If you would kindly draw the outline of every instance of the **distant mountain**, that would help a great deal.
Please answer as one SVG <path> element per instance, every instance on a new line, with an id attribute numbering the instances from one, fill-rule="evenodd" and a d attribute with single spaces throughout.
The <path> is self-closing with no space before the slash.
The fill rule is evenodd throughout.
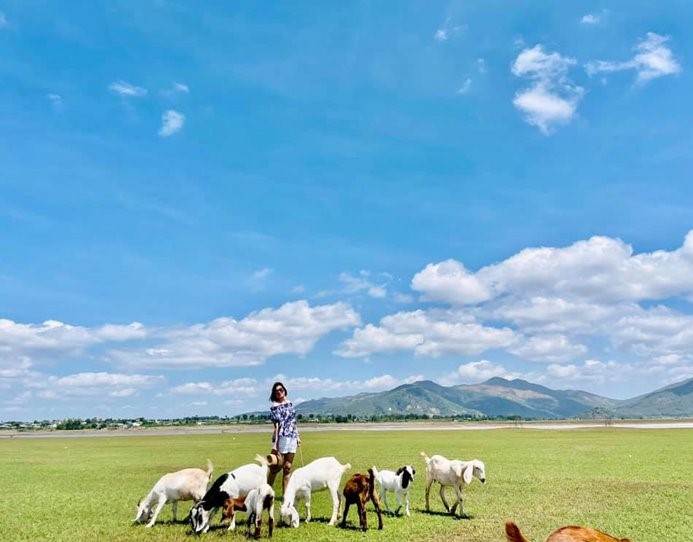
<path id="1" fill-rule="evenodd" d="M 645 418 L 666 417 L 693 417 L 693 378 L 687 380 L 667 386 L 656 391 L 623 401 L 613 410 L 618 417 L 641 417 Z"/>
<path id="2" fill-rule="evenodd" d="M 512 380 L 496 377 L 479 384 L 445 387 L 430 381 L 421 381 L 404 385 L 379 393 L 366 393 L 340 398 L 325 398 L 307 401 L 296 405 L 297 412 L 305 414 L 369 416 L 374 415 L 404 415 L 408 414 L 454 416 L 518 416 L 528 419 L 562 419 L 593 415 L 613 415 L 619 417 L 670 417 L 693 416 L 693 379 L 632 399 L 620 401 L 577 390 L 555 390 L 519 379 Z"/>

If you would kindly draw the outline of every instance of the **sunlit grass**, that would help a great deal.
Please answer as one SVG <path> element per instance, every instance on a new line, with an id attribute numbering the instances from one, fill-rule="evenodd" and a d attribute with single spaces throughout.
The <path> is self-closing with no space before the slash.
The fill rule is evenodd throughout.
<path id="1" fill-rule="evenodd" d="M 491 542 L 504 540 L 503 525 L 508 518 L 516 522 L 529 540 L 541 542 L 552 529 L 565 524 L 586 524 L 640 542 L 689 539 L 693 530 L 693 432 L 685 429 L 639 430 L 607 428 L 559 431 L 512 429 L 476 431 L 351 431 L 303 432 L 304 446 L 296 461 L 297 465 L 328 454 L 353 465 L 351 473 L 362 471 L 374 464 L 381 468 L 395 468 L 409 462 L 418 470 L 411 496 L 413 517 L 385 517 L 384 531 L 371 530 L 365 535 L 354 527 L 359 523 L 353 509 L 346 530 L 326 526 L 332 508 L 327 493 L 317 493 L 313 500 L 313 523 L 295 529 L 276 529 L 274 539 L 279 542 L 300 539 L 313 541 L 388 540 Z M 132 524 L 137 500 L 145 495 L 161 474 L 189 466 L 204 467 L 207 457 L 216 465 L 213 477 L 252 460 L 255 454 L 268 452 L 268 433 L 226 433 L 211 435 L 151 436 L 94 438 L 0 439 L 0 479 L 2 483 L 0 540 L 15 541 L 164 541 L 190 540 L 192 536 L 186 523 L 171 524 L 171 509 L 166 506 L 153 530 Z M 486 463 L 488 483 L 482 486 L 476 479 L 466 490 L 465 511 L 468 517 L 459 520 L 445 515 L 436 489 L 431 496 L 433 514 L 424 513 L 424 465 L 419 455 L 421 450 L 462 459 L 480 458 Z M 209 540 L 243 540 L 244 528 L 233 533 L 216 528 L 202 537 Z M 182 503 L 178 510 L 182 520 L 191 505 Z M 378 525 L 374 513 L 369 512 L 369 525 Z"/>

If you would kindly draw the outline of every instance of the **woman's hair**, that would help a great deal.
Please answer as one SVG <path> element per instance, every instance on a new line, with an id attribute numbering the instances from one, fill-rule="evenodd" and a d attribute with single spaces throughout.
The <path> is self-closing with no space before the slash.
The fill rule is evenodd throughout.
<path id="1" fill-rule="evenodd" d="M 279 387 L 283 388 L 285 397 L 289 394 L 286 388 L 282 382 L 278 381 L 272 385 L 271 395 L 270 396 L 270 401 L 277 402 L 276 389 Z"/>

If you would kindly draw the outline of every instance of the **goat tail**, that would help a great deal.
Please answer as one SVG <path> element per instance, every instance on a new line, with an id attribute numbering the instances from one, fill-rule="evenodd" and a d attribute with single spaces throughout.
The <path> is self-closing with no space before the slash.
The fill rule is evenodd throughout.
<path id="1" fill-rule="evenodd" d="M 423 451 L 421 452 L 420 453 L 421 456 L 427 464 L 429 463 L 430 459 L 428 455 L 424 452 Z"/>
<path id="2" fill-rule="evenodd" d="M 374 472 L 375 467 L 373 467 L 368 469 L 369 479 L 369 498 L 373 499 L 373 495 L 375 491 L 375 470 Z"/>
<path id="3" fill-rule="evenodd" d="M 516 524 L 512 522 L 506 522 L 505 527 L 506 537 L 509 542 L 528 542 L 528 540 L 521 534 L 520 530 Z"/>
<path id="4" fill-rule="evenodd" d="M 372 469 L 374 476 L 377 477 L 379 473 L 379 472 L 376 466 L 374 465 L 369 471 Z"/>
<path id="5" fill-rule="evenodd" d="M 208 457 L 207 462 L 207 470 L 206 472 L 209 479 L 211 479 L 211 476 L 214 469 L 213 465 L 210 459 Z"/>
<path id="6" fill-rule="evenodd" d="M 351 467 L 352 467 L 350 463 L 345 463 L 347 464 L 342 465 L 343 472 L 347 472 L 346 471 L 351 469 Z"/>
<path id="7" fill-rule="evenodd" d="M 260 463 L 260 467 L 267 468 L 269 464 L 266 458 L 266 457 L 256 454 L 255 458 L 254 458 L 256 462 Z"/>

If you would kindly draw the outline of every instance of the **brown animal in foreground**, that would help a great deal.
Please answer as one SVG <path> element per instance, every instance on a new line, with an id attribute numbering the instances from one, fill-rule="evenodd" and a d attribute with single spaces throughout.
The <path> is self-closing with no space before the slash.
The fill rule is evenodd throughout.
<path id="1" fill-rule="evenodd" d="M 626 538 L 617 538 L 592 528 L 576 526 L 564 526 L 551 533 L 545 542 L 631 542 L 631 540 Z M 518 527 L 512 522 L 506 522 L 505 528 L 506 536 L 509 542 L 529 542 L 521 533 Z"/>
<path id="2" fill-rule="evenodd" d="M 274 523 L 274 507 L 275 493 L 268 484 L 264 484 L 258 488 L 251 490 L 246 497 L 240 498 L 233 498 L 227 499 L 224 503 L 222 515 L 222 521 L 228 520 L 232 522 L 228 529 L 232 529 L 234 524 L 233 520 L 236 512 L 241 511 L 248 513 L 247 524 L 247 535 L 250 536 L 251 532 L 251 525 L 254 525 L 254 538 L 259 540 L 261 531 L 261 518 L 263 510 L 268 510 L 268 536 L 272 538 Z"/>
<path id="3" fill-rule="evenodd" d="M 378 529 L 383 529 L 383 523 L 382 516 L 378 494 L 375 489 L 375 476 L 372 468 L 368 468 L 368 475 L 358 473 L 353 475 L 347 482 L 344 488 L 343 493 L 345 500 L 345 507 L 343 516 L 341 526 L 345 528 L 348 511 L 351 504 L 356 504 L 358 510 L 360 525 L 363 531 L 367 530 L 366 504 L 369 500 L 373 502 L 378 518 Z"/>

